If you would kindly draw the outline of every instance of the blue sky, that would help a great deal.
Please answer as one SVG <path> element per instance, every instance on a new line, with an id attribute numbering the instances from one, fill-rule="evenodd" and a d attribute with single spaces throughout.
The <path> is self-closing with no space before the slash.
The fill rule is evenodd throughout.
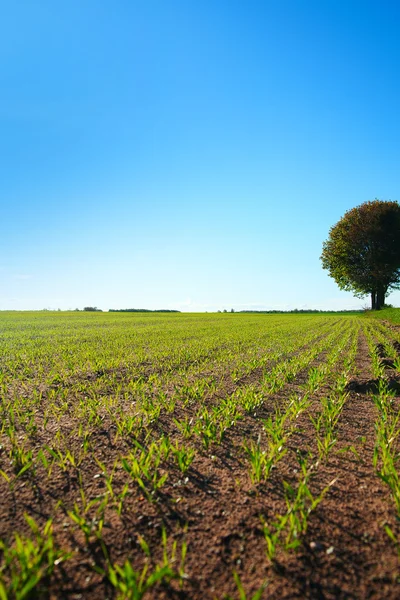
<path id="1" fill-rule="evenodd" d="M 22 0 L 1 3 L 0 36 L 0 191 L 2 232 L 0 238 L 0 309 L 82 308 L 91 304 L 103 308 L 173 308 L 187 311 L 312 308 L 333 309 L 360 307 L 368 303 L 340 290 L 321 267 L 319 256 L 330 227 L 349 209 L 373 198 L 400 200 L 399 162 L 400 4 L 394 0 L 92 0 L 62 2 Z M 400 292 L 395 292 L 388 300 L 400 307 Z"/>

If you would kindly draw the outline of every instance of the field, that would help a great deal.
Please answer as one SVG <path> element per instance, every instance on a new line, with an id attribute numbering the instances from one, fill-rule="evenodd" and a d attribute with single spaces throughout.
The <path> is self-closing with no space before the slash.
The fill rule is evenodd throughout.
<path id="1" fill-rule="evenodd" d="M 1 450 L 0 454 L 0 598 L 131 599 L 255 600 L 259 598 L 400 598 L 400 487 L 399 468 L 400 327 L 364 316 L 310 315 L 67 313 L 0 313 Z"/>

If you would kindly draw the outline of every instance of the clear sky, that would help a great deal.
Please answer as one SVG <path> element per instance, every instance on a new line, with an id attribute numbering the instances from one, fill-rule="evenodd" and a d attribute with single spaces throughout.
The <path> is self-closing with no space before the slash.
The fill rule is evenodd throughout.
<path id="1" fill-rule="evenodd" d="M 82 308 L 89 305 L 101 308 L 173 308 L 186 311 L 313 308 L 330 309 L 361 307 L 369 302 L 340 291 L 321 266 L 319 255 L 330 228 L 349 209 L 373 198 L 400 200 L 400 76 L 400 3 L 396 0 L 100 0 L 21 0 L 1 3 L 0 36 L 0 309 Z M 391 295 L 388 301 L 400 307 L 400 291 Z"/>

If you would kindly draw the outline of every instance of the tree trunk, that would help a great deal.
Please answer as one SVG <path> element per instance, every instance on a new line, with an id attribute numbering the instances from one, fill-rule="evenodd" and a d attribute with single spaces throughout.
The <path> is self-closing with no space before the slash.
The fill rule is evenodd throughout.
<path id="1" fill-rule="evenodd" d="M 379 285 L 376 295 L 376 310 L 380 310 L 384 306 L 385 302 L 385 298 L 387 290 L 387 286 L 385 286 L 381 285 L 380 287 Z"/>
<path id="2" fill-rule="evenodd" d="M 371 308 L 372 310 L 376 310 L 376 293 L 377 292 L 373 291 L 371 293 Z"/>
<path id="3" fill-rule="evenodd" d="M 382 295 L 378 290 L 376 297 L 376 310 L 380 310 L 384 303 L 384 299 L 382 302 Z"/>

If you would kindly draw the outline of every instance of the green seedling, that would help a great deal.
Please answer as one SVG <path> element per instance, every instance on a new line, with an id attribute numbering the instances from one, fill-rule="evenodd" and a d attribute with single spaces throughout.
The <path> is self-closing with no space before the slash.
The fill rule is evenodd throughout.
<path id="1" fill-rule="evenodd" d="M 194 434 L 193 419 L 191 418 L 186 417 L 186 419 L 181 421 L 178 420 L 174 418 L 173 421 L 185 439 L 189 439 Z"/>
<path id="2" fill-rule="evenodd" d="M 52 573 L 57 565 L 68 559 L 72 555 L 57 548 L 54 542 L 53 536 L 52 519 L 47 520 L 42 532 L 32 517 L 25 515 L 25 519 L 30 528 L 34 537 L 25 537 L 16 533 L 13 546 L 6 545 L 4 541 L 0 541 L 0 549 L 3 554 L 3 563 L 0 569 L 0 598 L 4 599 L 11 598 L 18 600 L 39 596 L 45 587 L 46 580 Z"/>
<path id="3" fill-rule="evenodd" d="M 151 444 L 147 450 L 136 441 L 137 449 L 131 452 L 127 457 L 122 459 L 122 465 L 125 470 L 139 486 L 149 501 L 154 501 L 156 493 L 163 485 L 167 479 L 168 473 L 161 474 L 159 468 L 161 457 L 159 448 L 155 443 Z"/>
<path id="4" fill-rule="evenodd" d="M 385 531 L 390 539 L 393 543 L 397 551 L 398 557 L 400 560 L 400 541 L 396 536 L 392 529 L 391 529 L 389 525 L 386 524 L 384 527 Z"/>
<path id="5" fill-rule="evenodd" d="M 267 544 L 266 553 L 268 558 L 272 561 L 275 559 L 277 550 L 280 546 L 286 551 L 296 550 L 300 545 L 302 537 L 307 532 L 309 516 L 316 508 L 322 500 L 327 492 L 336 480 L 334 480 L 327 486 L 322 491 L 318 496 L 314 496 L 311 491 L 308 484 L 311 473 L 307 466 L 307 462 L 299 456 L 299 462 L 303 476 L 296 487 L 292 486 L 288 482 L 284 481 L 285 498 L 287 510 L 282 515 L 278 515 L 273 523 L 269 525 L 262 519 L 264 537 Z"/>
<path id="6" fill-rule="evenodd" d="M 114 499 L 115 495 L 112 483 L 118 463 L 118 460 L 115 461 L 112 470 L 109 474 L 106 467 L 94 454 L 93 456 L 95 461 L 101 470 L 104 481 L 108 492 L 110 496 L 110 498 Z"/>
<path id="7" fill-rule="evenodd" d="M 246 594 L 239 575 L 234 569 L 233 573 L 233 577 L 238 591 L 239 596 L 239 600 L 261 600 L 264 592 L 268 584 L 267 580 L 262 584 L 258 590 L 250 597 Z M 224 595 L 224 600 L 233 600 L 232 596 L 228 595 Z"/>
<path id="8" fill-rule="evenodd" d="M 195 455 L 195 449 L 183 446 L 179 446 L 177 441 L 174 446 L 171 446 L 171 451 L 181 472 L 184 473 L 187 471 L 194 459 Z"/>
<path id="9" fill-rule="evenodd" d="M 328 430 L 325 434 L 316 438 L 319 457 L 323 460 L 326 460 L 330 452 L 337 442 L 337 438 L 333 434 L 333 432 Z"/>
<path id="10" fill-rule="evenodd" d="M 55 463 L 58 464 L 62 471 L 67 471 L 70 466 L 77 468 L 78 464 L 75 458 L 70 451 L 71 450 L 66 449 L 65 455 L 61 450 L 52 448 L 46 445 L 45 448 L 53 458 Z"/>
<path id="11" fill-rule="evenodd" d="M 266 453 L 261 449 L 259 440 L 256 442 L 251 441 L 249 444 L 245 440 L 243 443 L 243 447 L 245 451 L 250 462 L 251 466 L 250 476 L 252 483 L 257 483 L 261 481 L 265 476 L 266 466 Z"/>
<path id="12" fill-rule="evenodd" d="M 122 567 L 117 564 L 112 565 L 108 563 L 107 570 L 102 572 L 107 578 L 116 591 L 118 600 L 141 600 L 148 591 L 154 588 L 157 584 L 171 581 L 171 580 L 177 577 L 174 571 L 168 567 L 157 565 L 152 571 L 147 563 L 141 570 L 135 570 L 127 559 Z"/>
<path id="13" fill-rule="evenodd" d="M 176 568 L 175 564 L 177 559 L 177 545 L 176 541 L 172 544 L 172 548 L 170 552 L 168 550 L 168 542 L 165 528 L 162 529 L 162 546 L 163 550 L 162 561 L 151 567 L 147 561 L 141 570 L 136 570 L 127 559 L 122 567 L 116 563 L 111 564 L 107 556 L 107 564 L 105 569 L 96 566 L 95 570 L 105 576 L 116 590 L 118 599 L 123 600 L 141 600 L 149 590 L 153 590 L 158 585 L 162 583 L 167 584 L 174 579 L 178 579 L 181 583 L 186 576 L 184 572 L 184 565 L 187 549 L 185 541 L 182 545 L 181 550 L 180 564 Z M 139 544 L 148 561 L 151 557 L 151 552 L 147 542 L 140 536 Z"/>
<path id="14" fill-rule="evenodd" d="M 359 462 L 362 462 L 362 458 L 357 450 L 354 445 L 348 445 L 343 448 L 337 451 L 339 453 L 345 453 L 349 452 L 353 453 L 356 458 Z"/>
<path id="15" fill-rule="evenodd" d="M 320 387 L 326 376 L 327 371 L 326 364 L 321 367 L 314 367 L 310 368 L 308 375 L 308 380 L 305 386 L 305 388 L 308 392 L 313 393 Z"/>
<path id="16" fill-rule="evenodd" d="M 121 515 L 123 510 L 125 498 L 129 493 L 129 485 L 125 484 L 121 493 L 117 495 L 116 496 L 116 502 L 117 500 L 116 507 L 117 513 L 120 517 Z"/>
<path id="17" fill-rule="evenodd" d="M 288 514 L 278 515 L 275 522 L 273 522 L 270 527 L 262 518 L 263 532 L 266 543 L 266 554 L 270 561 L 274 561 L 276 556 L 277 550 L 280 544 L 280 540 L 282 532 L 285 528 L 288 520 Z"/>
<path id="18" fill-rule="evenodd" d="M 84 535 L 86 546 L 90 543 L 93 538 L 102 541 L 102 534 L 105 518 L 105 512 L 109 499 L 108 494 L 102 498 L 95 498 L 87 502 L 85 498 L 81 507 L 75 502 L 72 510 L 66 512 L 71 519 L 78 527 Z M 95 507 L 95 511 L 91 510 Z"/>
<path id="19" fill-rule="evenodd" d="M 219 425 L 218 420 L 215 415 L 215 413 L 210 413 L 205 407 L 200 413 L 198 419 L 195 423 L 194 428 L 194 432 L 199 435 L 206 449 L 208 449 L 211 443 L 219 441 L 221 440 Z"/>

